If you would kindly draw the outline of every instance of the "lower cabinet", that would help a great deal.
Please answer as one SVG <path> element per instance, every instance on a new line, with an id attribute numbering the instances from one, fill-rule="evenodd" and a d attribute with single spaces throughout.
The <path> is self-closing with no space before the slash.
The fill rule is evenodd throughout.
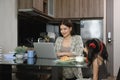
<path id="1" fill-rule="evenodd" d="M 17 65 L 16 67 L 16 71 L 15 75 L 16 73 L 16 78 L 19 80 L 40 80 L 39 77 L 39 76 L 36 71 L 39 71 L 39 67 L 27 66 L 27 67 L 23 65 Z"/>
<path id="2" fill-rule="evenodd" d="M 12 80 L 12 73 L 11 75 L 12 71 L 11 65 L 0 65 L 0 80 Z"/>

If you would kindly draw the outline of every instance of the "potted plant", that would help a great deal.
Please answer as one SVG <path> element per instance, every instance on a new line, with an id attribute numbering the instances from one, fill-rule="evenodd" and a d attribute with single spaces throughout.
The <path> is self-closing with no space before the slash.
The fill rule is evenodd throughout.
<path id="1" fill-rule="evenodd" d="M 16 58 L 23 58 L 24 55 L 27 50 L 27 47 L 25 46 L 19 46 L 15 48 L 15 54 Z"/>

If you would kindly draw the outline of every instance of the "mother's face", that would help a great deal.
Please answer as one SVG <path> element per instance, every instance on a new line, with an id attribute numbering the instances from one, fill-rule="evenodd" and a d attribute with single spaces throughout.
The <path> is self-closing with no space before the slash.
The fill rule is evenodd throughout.
<path id="1" fill-rule="evenodd" d="M 67 37 L 67 36 L 71 35 L 72 27 L 68 27 L 68 26 L 62 24 L 61 26 L 60 24 L 60 31 L 63 37 Z"/>

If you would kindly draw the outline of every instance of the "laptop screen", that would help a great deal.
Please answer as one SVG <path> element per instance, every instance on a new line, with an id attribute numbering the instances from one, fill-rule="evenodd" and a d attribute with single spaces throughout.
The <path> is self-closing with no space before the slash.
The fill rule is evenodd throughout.
<path id="1" fill-rule="evenodd" d="M 55 52 L 54 43 L 38 42 L 40 43 L 37 42 L 32 43 L 34 44 L 34 49 L 38 58 L 46 58 L 53 59 L 57 59 L 57 56 Z"/>

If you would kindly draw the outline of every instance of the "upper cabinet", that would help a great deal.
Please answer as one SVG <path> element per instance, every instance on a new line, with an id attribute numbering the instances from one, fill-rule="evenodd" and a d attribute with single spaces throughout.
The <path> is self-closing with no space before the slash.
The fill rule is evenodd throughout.
<path id="1" fill-rule="evenodd" d="M 53 0 L 48 0 L 48 15 L 54 17 L 54 15 L 55 5 L 54 7 L 55 1 Z"/>
<path id="2" fill-rule="evenodd" d="M 18 10 L 21 11 L 27 11 L 36 10 L 46 14 L 48 14 L 48 0 L 18 0 Z"/>
<path id="3" fill-rule="evenodd" d="M 44 12 L 43 9 L 43 3 L 44 5 L 43 0 L 33 0 L 33 8 L 38 10 L 42 12 Z"/>
<path id="4" fill-rule="evenodd" d="M 18 0 L 18 7 L 19 11 L 26 11 L 35 10 L 44 14 L 51 17 L 56 18 L 88 18 L 101 17 L 105 16 L 103 15 L 104 13 L 104 0 Z"/>
<path id="5" fill-rule="evenodd" d="M 37 20 L 38 21 L 42 21 L 46 22 L 52 20 L 53 20 L 53 15 L 52 17 L 49 13 L 49 10 L 48 5 L 49 7 L 51 3 L 49 2 L 52 0 L 48 1 L 50 0 L 18 0 L 18 14 L 21 18 L 21 16 L 24 17 L 28 18 L 32 19 L 30 18 Z"/>
<path id="6" fill-rule="evenodd" d="M 91 18 L 98 17 L 103 17 L 104 11 L 103 13 L 104 9 L 104 0 L 55 0 L 55 9 L 54 14 L 56 18 L 90 18 L 93 17 Z"/>

